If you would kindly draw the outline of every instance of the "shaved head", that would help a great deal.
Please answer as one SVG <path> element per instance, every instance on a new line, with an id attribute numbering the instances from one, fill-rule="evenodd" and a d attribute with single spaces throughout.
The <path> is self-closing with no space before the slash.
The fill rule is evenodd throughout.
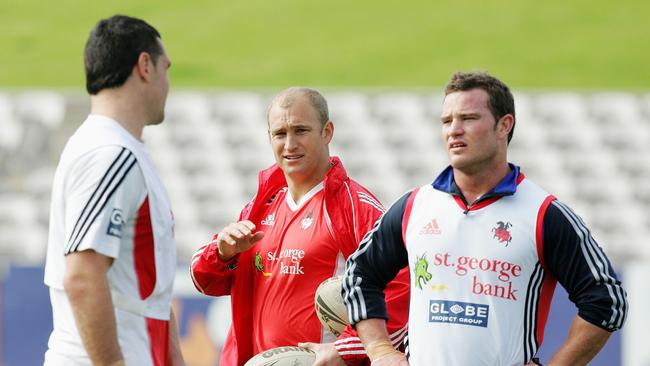
<path id="1" fill-rule="evenodd" d="M 310 103 L 322 127 L 329 121 L 329 115 L 327 102 L 320 92 L 314 89 L 303 87 L 290 87 L 277 94 L 273 99 L 267 111 L 267 122 L 268 120 L 269 111 L 276 106 L 285 109 L 289 108 L 298 100 L 302 100 L 306 99 Z"/>

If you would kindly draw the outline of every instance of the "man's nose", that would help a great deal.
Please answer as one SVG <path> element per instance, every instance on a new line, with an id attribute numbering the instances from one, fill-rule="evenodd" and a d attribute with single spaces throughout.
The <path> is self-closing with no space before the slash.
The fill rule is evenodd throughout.
<path id="1" fill-rule="evenodd" d="M 462 134 L 464 130 L 463 127 L 463 123 L 461 118 L 453 118 L 451 122 L 450 123 L 449 129 L 449 133 L 453 135 L 457 135 Z"/>
<path id="2" fill-rule="evenodd" d="M 296 147 L 296 137 L 291 133 L 287 133 L 284 146 L 285 150 L 290 150 Z"/>

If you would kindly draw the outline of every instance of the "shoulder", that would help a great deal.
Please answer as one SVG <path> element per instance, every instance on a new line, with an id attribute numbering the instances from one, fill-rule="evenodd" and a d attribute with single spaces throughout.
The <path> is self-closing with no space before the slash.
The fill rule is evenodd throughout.
<path id="1" fill-rule="evenodd" d="M 581 217 L 571 208 L 563 202 L 556 199 L 553 199 L 546 209 L 544 217 L 544 224 L 546 228 L 556 230 L 561 228 L 573 231 L 578 231 L 586 226 Z"/>
<path id="2" fill-rule="evenodd" d="M 419 186 L 413 189 L 403 194 L 403 195 L 390 205 L 386 214 L 386 216 L 396 217 L 400 217 L 400 221 L 403 216 L 408 209 L 409 211 L 409 206 L 412 205 L 413 201 L 419 190 Z"/>
<path id="3" fill-rule="evenodd" d="M 109 188 L 121 185 L 125 180 L 129 183 L 144 185 L 144 179 L 135 156 L 131 151 L 124 147 L 116 145 L 105 145 L 91 150 L 69 162 L 70 166 L 68 170 L 66 179 L 68 187 L 74 188 L 75 184 L 85 185 L 84 182 L 91 184 L 102 184 Z"/>
<path id="4" fill-rule="evenodd" d="M 244 219 L 249 220 L 257 223 L 269 218 L 265 215 L 272 214 L 282 207 L 282 203 L 286 200 L 286 196 L 288 189 L 287 187 L 278 188 L 276 187 L 272 190 L 258 191 L 254 197 L 249 202 L 245 204 L 240 213 L 239 221 Z"/>
<path id="5" fill-rule="evenodd" d="M 104 145 L 91 149 L 84 153 L 77 156 L 70 156 L 68 162 L 73 170 L 82 171 L 88 171 L 92 172 L 99 171 L 105 171 L 109 169 L 117 170 L 121 167 L 138 163 L 135 155 L 130 150 L 125 147 L 117 145 Z"/>
<path id="6" fill-rule="evenodd" d="M 357 182 L 351 179 L 347 180 L 349 181 L 344 182 L 344 188 L 342 194 L 348 196 L 348 199 L 354 202 L 358 202 L 357 206 L 372 210 L 377 210 L 383 213 L 385 209 L 383 205 L 377 197 L 369 190 Z"/>
<path id="7" fill-rule="evenodd" d="M 525 176 L 517 186 L 516 194 L 518 195 L 535 196 L 539 196 L 544 197 L 552 195 L 543 188 L 529 178 Z"/>
<path id="8" fill-rule="evenodd" d="M 577 248 L 590 247 L 596 243 L 591 234 L 589 229 L 580 216 L 575 213 L 571 208 L 561 201 L 554 199 L 548 205 L 544 213 L 542 230 L 543 236 L 542 236 L 544 252 L 544 256 L 564 261 L 564 257 L 572 257 Z M 560 255 L 553 256 L 553 253 Z"/>

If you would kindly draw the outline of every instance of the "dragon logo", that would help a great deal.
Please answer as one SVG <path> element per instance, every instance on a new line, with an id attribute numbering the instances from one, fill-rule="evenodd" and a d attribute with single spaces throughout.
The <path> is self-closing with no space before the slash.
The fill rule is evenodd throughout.
<path id="1" fill-rule="evenodd" d="M 264 270 L 264 266 L 261 261 L 262 261 L 262 258 L 260 252 L 258 252 L 255 254 L 254 261 L 254 265 L 257 270 L 261 272 L 265 271 Z"/>
<path id="2" fill-rule="evenodd" d="M 262 273 L 262 275 L 266 277 L 271 276 L 272 272 L 265 272 L 264 269 L 264 265 L 262 262 L 262 257 L 259 251 L 255 254 L 254 259 L 254 265 L 257 271 Z"/>
<path id="3" fill-rule="evenodd" d="M 498 221 L 496 227 L 492 228 L 492 231 L 494 235 L 493 238 L 495 238 L 501 243 L 505 243 L 506 248 L 511 241 L 512 241 L 512 237 L 509 228 L 513 225 L 509 222 Z"/>
<path id="4" fill-rule="evenodd" d="M 420 256 L 416 256 L 417 260 L 415 264 L 415 270 L 414 268 L 415 278 L 415 286 L 420 289 L 422 289 L 422 285 L 421 280 L 426 284 L 431 280 L 432 276 L 428 271 L 428 262 L 426 258 L 426 252 Z"/>

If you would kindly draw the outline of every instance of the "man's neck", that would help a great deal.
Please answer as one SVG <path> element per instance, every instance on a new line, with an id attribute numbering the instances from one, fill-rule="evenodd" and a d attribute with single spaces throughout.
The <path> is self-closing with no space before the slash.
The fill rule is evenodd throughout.
<path id="1" fill-rule="evenodd" d="M 312 189 L 323 181 L 329 170 L 331 169 L 332 164 L 328 159 L 328 164 L 323 166 L 320 171 L 310 177 L 302 179 L 299 177 L 291 177 L 285 174 L 289 192 L 294 202 L 298 203 L 300 199 Z"/>
<path id="2" fill-rule="evenodd" d="M 458 169 L 454 169 L 454 181 L 460 190 L 468 204 L 470 205 L 482 196 L 491 190 L 505 177 L 510 173 L 511 169 L 507 162 L 490 169 L 485 169 L 475 172 L 466 172 Z"/>
<path id="3" fill-rule="evenodd" d="M 287 177 L 288 192 L 295 203 L 299 203 L 302 198 L 315 187 L 323 181 L 323 177 L 318 178 L 307 181 L 298 182 L 294 180 Z"/>
<path id="4" fill-rule="evenodd" d="M 143 111 L 139 102 L 126 93 L 118 92 L 115 90 L 102 90 L 99 94 L 91 96 L 91 114 L 106 116 L 116 121 L 138 140 L 142 141 L 142 132 L 146 123 Z"/>

